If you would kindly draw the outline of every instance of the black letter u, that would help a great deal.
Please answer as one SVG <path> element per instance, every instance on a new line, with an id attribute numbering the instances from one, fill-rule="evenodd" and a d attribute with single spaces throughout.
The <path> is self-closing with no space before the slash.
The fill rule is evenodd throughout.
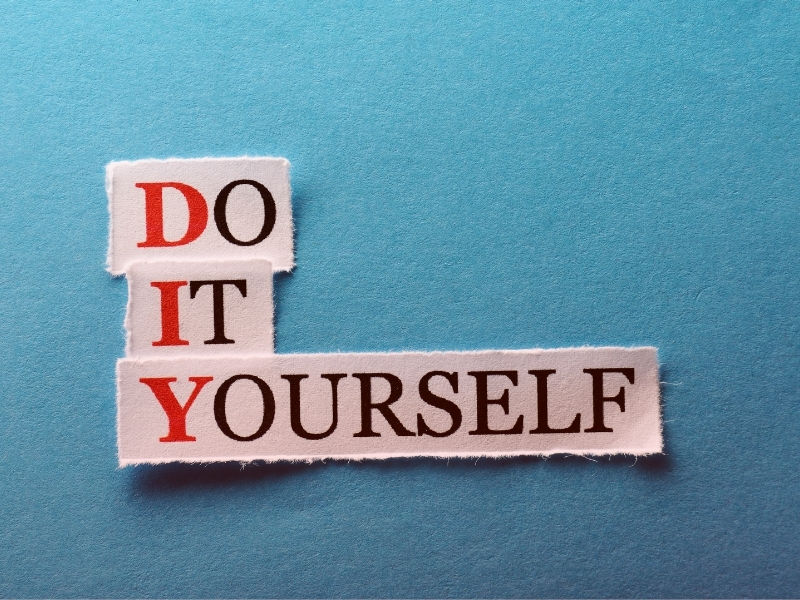
<path id="1" fill-rule="evenodd" d="M 301 420 L 300 391 L 300 382 L 309 376 L 305 374 L 299 374 L 295 375 L 282 375 L 281 378 L 286 379 L 290 385 L 290 422 L 292 430 L 300 437 L 310 440 L 318 440 L 330 436 L 335 430 L 338 423 L 338 381 L 346 376 L 346 374 L 322 374 L 321 377 L 330 381 L 332 388 L 332 423 L 328 430 L 322 433 L 317 434 L 311 433 L 304 429 Z"/>

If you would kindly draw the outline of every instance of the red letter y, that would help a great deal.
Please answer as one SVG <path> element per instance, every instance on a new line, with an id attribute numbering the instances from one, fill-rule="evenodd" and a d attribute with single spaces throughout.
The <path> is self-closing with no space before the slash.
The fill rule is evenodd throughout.
<path id="1" fill-rule="evenodd" d="M 169 426 L 168 435 L 158 440 L 162 442 L 173 442 L 196 441 L 196 437 L 187 435 L 186 428 L 186 416 L 193 403 L 204 386 L 214 378 L 212 377 L 190 377 L 188 381 L 195 382 L 195 387 L 184 407 L 181 406 L 171 389 L 170 383 L 177 381 L 177 378 L 141 378 L 140 382 L 145 384 L 151 389 L 167 415 Z"/>

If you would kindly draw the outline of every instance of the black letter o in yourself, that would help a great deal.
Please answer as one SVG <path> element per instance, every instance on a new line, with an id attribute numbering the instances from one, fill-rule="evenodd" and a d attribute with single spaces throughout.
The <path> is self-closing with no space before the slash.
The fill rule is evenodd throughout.
<path id="1" fill-rule="evenodd" d="M 263 436 L 269 429 L 273 423 L 275 411 L 275 404 L 274 397 L 268 385 L 257 376 L 242 374 L 231 377 L 220 386 L 215 396 L 214 407 L 215 420 L 221 432 L 228 437 L 237 441 L 253 441 Z M 228 391 L 234 382 L 245 379 L 252 381 L 258 386 L 261 393 L 264 407 L 262 423 L 257 431 L 249 436 L 240 436 L 233 432 L 228 423 L 226 415 L 226 400 Z"/>
<path id="2" fill-rule="evenodd" d="M 272 194 L 263 184 L 253 180 L 236 180 L 226 185 L 220 192 L 217 197 L 214 208 L 214 217 L 218 231 L 228 242 L 241 246 L 250 246 L 258 244 L 268 237 L 274 227 L 276 219 L 276 206 Z M 236 186 L 245 184 L 249 185 L 255 188 L 261 196 L 264 206 L 264 222 L 260 232 L 254 239 L 247 241 L 239 240 L 232 235 L 228 226 L 226 209 L 229 195 Z"/>

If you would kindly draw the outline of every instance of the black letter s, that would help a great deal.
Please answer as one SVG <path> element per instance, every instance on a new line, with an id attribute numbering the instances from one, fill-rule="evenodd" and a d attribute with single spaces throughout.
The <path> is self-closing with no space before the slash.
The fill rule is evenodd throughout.
<path id="1" fill-rule="evenodd" d="M 428 373 L 421 378 L 419 384 L 419 393 L 422 400 L 433 407 L 438 408 L 448 413 L 452 421 L 451 427 L 446 432 L 439 432 L 432 429 L 426 424 L 421 414 L 417 414 L 418 435 L 428 435 L 432 437 L 446 437 L 457 431 L 462 422 L 462 414 L 458 406 L 453 402 L 445 399 L 431 392 L 429 388 L 430 379 L 436 376 L 444 377 L 450 384 L 454 392 L 458 394 L 458 372 L 450 373 L 439 371 L 434 371 Z"/>

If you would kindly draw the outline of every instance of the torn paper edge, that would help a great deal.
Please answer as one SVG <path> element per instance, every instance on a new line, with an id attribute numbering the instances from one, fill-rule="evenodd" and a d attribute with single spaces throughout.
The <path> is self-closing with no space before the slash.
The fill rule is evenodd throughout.
<path id="1" fill-rule="evenodd" d="M 557 455 L 583 457 L 627 456 L 632 457 L 645 457 L 663 454 L 663 450 L 650 452 L 611 452 L 607 450 L 589 450 L 577 453 L 573 450 L 556 449 L 551 451 L 527 451 L 468 453 L 429 453 L 425 452 L 415 453 L 381 453 L 358 455 L 306 455 L 302 456 L 292 455 L 282 455 L 245 457 L 238 458 L 224 457 L 215 458 L 151 459 L 119 460 L 119 468 L 142 465 L 183 464 L 210 464 L 233 463 L 249 464 L 260 462 L 271 464 L 281 462 L 311 464 L 318 462 L 335 461 L 350 461 L 361 462 L 369 460 L 384 460 L 396 458 L 475 459 L 485 458 L 497 460 L 507 458 L 532 457 L 541 457 L 545 458 Z"/>

